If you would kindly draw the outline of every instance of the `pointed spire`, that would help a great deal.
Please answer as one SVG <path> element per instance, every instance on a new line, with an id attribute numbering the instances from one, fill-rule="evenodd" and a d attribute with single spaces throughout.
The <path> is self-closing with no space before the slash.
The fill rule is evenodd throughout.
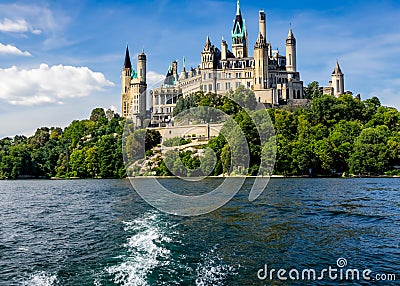
<path id="1" fill-rule="evenodd" d="M 183 57 L 183 71 L 187 70 L 186 69 L 186 59 L 187 58 Z"/>
<path id="2" fill-rule="evenodd" d="M 128 44 L 126 48 L 126 53 L 125 57 L 124 66 L 125 69 L 131 69 L 132 67 L 130 58 Z"/>
<path id="3" fill-rule="evenodd" d="M 293 39 L 294 37 L 291 24 L 290 22 L 290 28 L 288 34 L 288 39 Z"/>
<path id="4" fill-rule="evenodd" d="M 339 65 L 339 64 L 338 60 L 337 60 L 335 68 L 332 74 L 337 75 L 343 75 L 343 74 Z"/>
<path id="5" fill-rule="evenodd" d="M 210 50 L 212 45 L 210 39 L 208 35 L 206 41 L 206 42 L 203 50 L 206 51 Z"/>
<path id="6" fill-rule="evenodd" d="M 237 0 L 237 10 L 236 15 L 241 15 L 240 4 L 240 0 Z"/>
<path id="7" fill-rule="evenodd" d="M 293 34 L 292 27 L 291 23 L 290 22 L 290 26 L 287 39 L 286 40 L 286 45 L 296 45 L 296 40 Z"/>

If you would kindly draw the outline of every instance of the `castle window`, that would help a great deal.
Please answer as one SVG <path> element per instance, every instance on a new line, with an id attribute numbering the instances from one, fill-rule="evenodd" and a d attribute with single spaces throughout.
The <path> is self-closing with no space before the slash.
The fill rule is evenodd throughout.
<path id="1" fill-rule="evenodd" d="M 204 78 L 205 81 L 206 79 L 206 75 L 205 73 L 203 78 Z"/>
<path id="2" fill-rule="evenodd" d="M 258 102 L 261 102 L 261 97 L 259 97 L 258 100 Z"/>
<path id="3" fill-rule="evenodd" d="M 296 97 L 296 92 L 297 91 L 293 90 L 293 99 L 297 98 Z"/>
<path id="4" fill-rule="evenodd" d="M 208 75 L 209 80 L 210 79 L 212 78 L 212 74 L 210 72 Z"/>
<path id="5" fill-rule="evenodd" d="M 251 86 L 251 82 L 249 80 L 247 83 L 247 88 L 250 88 Z"/>
<path id="6" fill-rule="evenodd" d="M 216 89 L 219 90 L 220 90 L 220 83 L 217 83 L 216 85 Z"/>
<path id="7" fill-rule="evenodd" d="M 229 82 L 227 83 L 226 84 L 226 90 L 229 90 L 231 87 Z"/>
<path id="8" fill-rule="evenodd" d="M 213 88 L 213 85 L 211 84 L 210 83 L 208 87 L 209 91 L 210 92 L 211 92 Z"/>
<path id="9" fill-rule="evenodd" d="M 300 99 L 301 98 L 300 91 L 299 89 L 297 92 L 297 98 Z"/>

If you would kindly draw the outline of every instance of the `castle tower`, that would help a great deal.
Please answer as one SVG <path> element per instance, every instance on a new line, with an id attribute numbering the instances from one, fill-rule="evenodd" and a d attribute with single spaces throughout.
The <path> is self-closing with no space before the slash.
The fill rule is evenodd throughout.
<path id="1" fill-rule="evenodd" d="M 262 9 L 259 13 L 259 31 L 265 40 L 267 39 L 266 32 L 266 16 L 264 11 Z"/>
<path id="2" fill-rule="evenodd" d="M 225 60 L 227 59 L 228 47 L 227 42 L 223 39 L 222 38 L 221 49 L 221 60 Z"/>
<path id="3" fill-rule="evenodd" d="M 177 82 L 179 77 L 178 74 L 178 63 L 176 60 L 172 62 L 172 74 L 176 82 Z"/>
<path id="4" fill-rule="evenodd" d="M 128 117 L 129 114 L 132 106 L 131 107 L 132 103 L 130 96 L 130 87 L 131 79 L 132 67 L 129 53 L 129 49 L 127 45 L 126 50 L 124 65 L 122 69 L 122 77 L 121 75 L 122 83 L 121 85 L 122 89 L 121 93 L 122 95 L 121 113 L 123 117 Z"/>
<path id="5" fill-rule="evenodd" d="M 343 94 L 344 94 L 344 75 L 341 70 L 339 64 L 337 60 L 335 68 L 332 74 L 332 79 L 333 95 L 337 97 L 338 97 Z"/>
<path id="6" fill-rule="evenodd" d="M 142 53 L 138 55 L 138 81 L 134 83 L 135 89 L 134 95 L 134 99 L 136 99 L 139 101 L 134 102 L 133 106 L 134 108 L 134 113 L 138 117 L 140 117 L 140 124 L 142 125 L 145 118 L 146 112 L 146 99 L 147 95 L 146 92 L 147 88 L 146 73 L 147 59 L 146 55 L 142 49 Z"/>
<path id="7" fill-rule="evenodd" d="M 138 56 L 138 60 L 137 62 L 138 74 L 132 67 L 128 46 L 126 50 L 124 65 L 122 71 L 122 116 L 124 117 L 133 119 L 136 126 L 142 127 L 144 120 L 146 116 L 146 91 L 147 87 L 146 80 L 146 56 L 143 50 Z"/>
<path id="8" fill-rule="evenodd" d="M 293 28 L 290 28 L 287 39 L 286 40 L 286 70 L 290 72 L 296 72 L 296 40 L 293 34 L 292 29 Z"/>
<path id="9" fill-rule="evenodd" d="M 137 65 L 138 73 L 138 78 L 141 83 L 146 83 L 146 64 L 147 60 L 146 56 L 144 52 L 144 50 L 142 50 L 142 53 L 138 55 L 138 67 Z"/>
<path id="10" fill-rule="evenodd" d="M 202 52 L 201 55 L 202 56 L 201 67 L 203 69 L 212 69 L 214 68 L 215 56 L 215 47 L 212 45 L 210 40 L 208 36 L 207 37 L 206 42 Z"/>
<path id="11" fill-rule="evenodd" d="M 260 29 L 258 37 L 256 43 L 254 47 L 254 90 L 262 90 L 268 88 L 268 45 L 265 36 L 266 32 L 265 25 L 265 15 L 264 11 L 260 11 L 259 16 L 259 24 Z"/>
<path id="12" fill-rule="evenodd" d="M 236 17 L 234 22 L 234 26 L 232 32 L 232 51 L 235 57 L 238 58 L 243 58 L 248 57 L 247 31 L 244 19 L 242 17 L 240 7 L 240 0 L 237 0 L 237 8 Z"/>

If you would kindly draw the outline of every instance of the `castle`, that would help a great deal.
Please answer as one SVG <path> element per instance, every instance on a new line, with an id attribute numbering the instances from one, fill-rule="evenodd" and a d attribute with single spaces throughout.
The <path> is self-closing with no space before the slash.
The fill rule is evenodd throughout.
<path id="1" fill-rule="evenodd" d="M 201 54 L 201 62 L 198 67 L 187 70 L 184 61 L 181 72 L 178 71 L 178 61 L 173 62 L 162 85 L 147 92 L 146 75 L 146 56 L 143 50 L 138 56 L 137 71 L 132 68 L 128 47 L 126 51 L 124 66 L 122 70 L 122 116 L 133 119 L 138 126 L 142 126 L 145 119 L 150 119 L 150 126 L 162 127 L 171 124 L 173 111 L 179 96 L 185 97 L 198 91 L 209 92 L 219 94 L 224 94 L 230 90 L 234 90 L 241 85 L 254 91 L 257 101 L 268 106 L 274 106 L 286 104 L 300 104 L 304 101 L 304 87 L 297 69 L 296 41 L 291 26 L 286 39 L 286 55 L 281 55 L 278 50 L 273 50 L 267 40 L 266 25 L 266 15 L 264 11 L 259 11 L 259 32 L 253 51 L 253 57 L 249 56 L 248 37 L 245 20 L 242 16 L 239 0 L 237 0 L 236 14 L 232 31 L 232 47 L 230 51 L 226 41 L 222 38 L 221 49 L 213 45 L 208 36 Z M 344 76 L 337 62 L 329 87 L 324 87 L 324 93 L 338 96 L 344 93 Z M 146 111 L 146 100 L 148 96 L 150 100 L 150 108 Z"/>

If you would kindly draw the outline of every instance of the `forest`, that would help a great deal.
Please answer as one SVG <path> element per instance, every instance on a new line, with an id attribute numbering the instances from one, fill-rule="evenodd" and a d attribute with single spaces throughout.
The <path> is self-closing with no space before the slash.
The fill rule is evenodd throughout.
<path id="1" fill-rule="evenodd" d="M 273 140 L 275 161 L 273 168 L 267 168 L 269 173 L 288 176 L 324 176 L 355 175 L 367 176 L 378 175 L 400 175 L 400 114 L 395 108 L 382 106 L 378 97 L 362 100 L 349 94 L 344 94 L 338 98 L 321 94 L 318 83 L 312 82 L 305 89 L 306 97 L 312 100 L 310 106 L 299 107 L 283 106 L 277 108 L 257 109 L 257 102 L 253 92 L 242 87 L 230 92 L 224 96 L 200 92 L 178 100 L 174 115 L 194 107 L 213 107 L 230 116 L 242 131 L 248 143 L 250 158 L 249 167 L 241 171 L 242 175 L 259 175 L 261 159 L 272 155 L 268 153 Z M 4 138 L 0 140 L 0 179 L 38 178 L 123 178 L 127 175 L 123 156 L 135 149 L 135 139 L 140 132 L 145 138 L 146 147 L 144 157 L 151 157 L 160 145 L 161 137 L 157 130 L 133 130 L 132 125 L 113 111 L 95 108 L 88 120 L 76 120 L 64 129 L 43 127 L 36 130 L 35 134 L 29 137 L 18 135 L 13 138 Z M 236 171 L 231 168 L 231 154 L 238 154 L 237 150 L 231 151 L 225 135 L 222 131 L 220 135 L 212 139 L 204 146 L 204 157 L 195 157 L 191 151 L 181 152 L 172 159 L 167 156 L 158 158 L 151 168 L 151 174 L 163 176 L 178 172 L 183 176 L 188 175 L 182 165 L 193 171 L 203 165 L 205 173 L 213 175 L 230 174 Z M 276 133 L 266 142 L 261 138 L 252 118 L 259 118 L 262 124 L 267 111 Z M 124 127 L 132 130 L 127 138 L 123 139 Z M 126 142 L 127 152 L 123 152 L 123 141 Z M 176 164 L 176 160 L 181 160 L 182 164 Z M 207 113 L 202 120 L 207 121 Z M 210 158 L 214 152 L 216 159 Z"/>

